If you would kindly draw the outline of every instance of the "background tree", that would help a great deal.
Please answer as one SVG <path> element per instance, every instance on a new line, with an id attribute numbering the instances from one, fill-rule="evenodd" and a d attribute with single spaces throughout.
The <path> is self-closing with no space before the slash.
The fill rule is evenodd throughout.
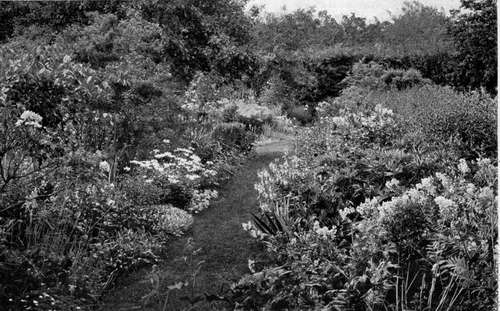
<path id="1" fill-rule="evenodd" d="M 462 81 L 461 85 L 467 85 L 471 88 L 484 87 L 491 92 L 496 92 L 497 84 L 497 10 L 496 0 L 461 0 L 461 7 L 466 11 L 454 11 L 452 18 L 453 22 L 450 26 L 450 33 L 454 36 L 455 45 L 458 51 L 458 78 Z"/>
<path id="2" fill-rule="evenodd" d="M 386 44 L 395 46 L 402 55 L 421 53 L 430 54 L 448 51 L 453 48 L 450 43 L 450 39 L 447 34 L 447 27 L 449 20 L 445 13 L 433 7 L 427 6 L 417 1 L 410 2 L 406 0 L 403 5 L 401 14 L 393 17 L 384 34 L 384 40 Z"/>

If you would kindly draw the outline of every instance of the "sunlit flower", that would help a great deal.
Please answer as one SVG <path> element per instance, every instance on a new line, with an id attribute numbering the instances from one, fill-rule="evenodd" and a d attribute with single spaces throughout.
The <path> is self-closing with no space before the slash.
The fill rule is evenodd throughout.
<path id="1" fill-rule="evenodd" d="M 313 231 L 321 237 L 326 239 L 327 238 L 334 238 L 337 232 L 337 230 L 335 226 L 334 226 L 330 229 L 327 227 L 322 227 L 320 226 L 318 221 L 315 221 L 313 225 Z"/>
<path id="2" fill-rule="evenodd" d="M 15 125 L 17 126 L 24 125 L 29 125 L 37 128 L 41 128 L 42 117 L 36 113 L 32 111 L 26 110 L 21 115 L 19 121 L 18 119 Z"/>
<path id="3" fill-rule="evenodd" d="M 470 168 L 469 168 L 465 159 L 460 159 L 459 162 L 458 167 L 459 171 L 463 174 L 466 174 L 470 172 Z"/>
<path id="4" fill-rule="evenodd" d="M 423 190 L 429 193 L 435 193 L 434 179 L 431 177 L 426 177 L 428 178 L 423 178 L 420 183 L 417 184 L 415 188 L 419 190 Z"/>
<path id="5" fill-rule="evenodd" d="M 476 189 L 475 185 L 471 183 L 468 183 L 466 187 L 466 192 L 471 195 L 473 195 Z"/>
<path id="6" fill-rule="evenodd" d="M 456 206 L 455 202 L 442 196 L 439 196 L 434 199 L 434 201 L 438 206 L 440 210 L 440 213 L 444 219 L 446 219 L 451 218 L 455 211 L 454 210 Z"/>
<path id="7" fill-rule="evenodd" d="M 101 161 L 99 164 L 99 169 L 104 172 L 110 172 L 110 166 L 108 162 L 106 161 Z"/>
<path id="8" fill-rule="evenodd" d="M 398 180 L 394 178 L 390 179 L 392 180 L 386 182 L 385 186 L 390 189 L 393 189 L 399 186 L 400 183 L 399 180 Z"/>

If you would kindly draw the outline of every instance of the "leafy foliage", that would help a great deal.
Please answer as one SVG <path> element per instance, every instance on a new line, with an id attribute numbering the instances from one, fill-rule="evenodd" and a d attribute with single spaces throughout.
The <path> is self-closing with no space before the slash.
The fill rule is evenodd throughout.
<path id="1" fill-rule="evenodd" d="M 245 13 L 245 1 L 222 0 L 210 1 L 109 1 L 28 2 L 2 2 L 0 11 L 0 279 L 12 281 L 0 284 L 0 305 L 9 309 L 76 309 L 92 305 L 125 272 L 158 262 L 168 240 L 185 232 L 193 222 L 193 214 L 208 208 L 220 184 L 262 133 L 291 123 L 282 113 L 306 126 L 298 131 L 295 153 L 275 162 L 258 175 L 259 210 L 244 228 L 267 245 L 272 262 L 257 269 L 234 285 L 226 300 L 238 309 L 471 310 L 490 310 L 495 303 L 491 298 L 496 289 L 493 247 L 496 235 L 496 103 L 484 90 L 463 93 L 432 83 L 449 85 L 464 90 L 484 87 L 490 94 L 496 91 L 496 1 L 462 1 L 463 10 L 448 18 L 444 13 L 416 2 L 404 4 L 402 13 L 388 22 L 370 22 L 353 14 L 336 21 L 330 14 L 309 9 L 278 15 L 261 15 L 256 7 Z"/>
<path id="2" fill-rule="evenodd" d="M 339 98 L 318 104 L 319 120 L 309 128 L 300 129 L 294 154 L 276 161 L 260 173 L 256 188 L 259 194 L 259 212 L 250 223 L 242 224 L 245 230 L 265 243 L 272 260 L 235 283 L 228 295 L 234 306 L 243 310 L 263 309 L 276 310 L 284 308 L 309 310 L 322 309 L 391 310 L 487 309 L 494 306 L 493 294 L 497 286 L 491 275 L 495 265 L 493 245 L 497 236 L 495 186 L 497 178 L 492 160 L 485 158 L 469 161 L 459 157 L 474 146 L 477 155 L 493 157 L 494 153 L 481 149 L 478 141 L 467 143 L 468 138 L 458 135 L 462 127 L 447 125 L 465 109 L 479 109 L 475 113 L 491 130 L 497 122 L 490 96 L 478 93 L 460 94 L 450 89 L 426 84 L 405 89 L 389 88 L 382 77 L 387 72 L 382 66 L 372 63 L 358 65 L 346 80 L 350 85 Z M 484 125 L 468 126 L 468 132 L 479 131 L 476 137 L 488 140 L 491 134 L 479 134 Z M 462 123 L 475 122 L 476 117 L 463 115 Z M 284 199 L 288 207 L 278 213 L 276 208 Z M 394 112 L 381 105 L 394 108 Z"/>
<path id="3" fill-rule="evenodd" d="M 494 0 L 474 1 L 464 0 L 460 2 L 465 12 L 455 11 L 452 18 L 453 22 L 450 27 L 450 32 L 454 36 L 455 42 L 458 52 L 458 73 L 461 79 L 466 81 L 465 85 L 473 88 L 484 87 L 491 92 L 496 92 L 497 84 L 497 57 L 495 56 L 497 49 L 497 2 Z"/>

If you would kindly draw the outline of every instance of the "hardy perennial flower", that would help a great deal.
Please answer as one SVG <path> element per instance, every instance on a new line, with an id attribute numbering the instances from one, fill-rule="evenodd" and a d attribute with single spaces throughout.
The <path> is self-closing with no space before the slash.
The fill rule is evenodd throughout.
<path id="1" fill-rule="evenodd" d="M 28 110 L 25 110 L 20 117 L 19 121 L 18 119 L 15 125 L 18 126 L 25 125 L 32 126 L 36 128 L 41 128 L 42 117 L 36 113 L 32 111 Z"/>

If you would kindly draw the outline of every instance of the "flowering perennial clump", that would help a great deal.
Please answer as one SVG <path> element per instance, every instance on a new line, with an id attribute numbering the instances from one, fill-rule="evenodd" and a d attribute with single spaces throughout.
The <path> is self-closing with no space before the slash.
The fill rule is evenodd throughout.
<path id="1" fill-rule="evenodd" d="M 330 239 L 335 238 L 335 236 L 337 232 L 337 229 L 334 225 L 333 227 L 329 229 L 327 226 L 321 227 L 318 221 L 315 221 L 313 225 L 313 231 L 321 237 L 325 239 Z"/>
<path id="2" fill-rule="evenodd" d="M 259 180 L 255 186 L 259 196 L 260 217 L 242 226 L 253 237 L 265 241 L 268 250 L 276 259 L 275 266 L 284 270 L 282 277 L 261 283 L 250 282 L 238 284 L 244 295 L 283 297 L 297 309 L 309 307 L 301 298 L 295 300 L 294 292 L 321 307 L 342 309 L 345 305 L 357 310 L 396 309 L 432 310 L 442 307 L 453 309 L 460 303 L 468 310 L 480 306 L 491 306 L 496 286 L 494 257 L 497 234 L 497 220 L 496 169 L 491 160 L 482 158 L 473 161 L 453 152 L 454 149 L 436 150 L 435 146 L 414 136 L 406 136 L 402 120 L 390 110 L 378 105 L 356 109 L 324 109 L 316 125 L 299 131 L 294 154 L 286 156 L 274 162 L 258 174 Z M 285 197 L 290 202 L 286 216 L 292 220 L 286 230 L 276 230 L 283 222 L 273 210 L 274 204 Z M 389 304 L 396 298 L 393 294 L 408 291 L 408 301 L 395 306 Z M 254 276 L 274 268 L 272 266 L 252 272 Z M 272 298 L 256 305 L 272 306 L 274 302 Z M 482 298 L 472 298 L 477 292 Z"/>
<path id="3" fill-rule="evenodd" d="M 301 169 L 302 164 L 300 158 L 292 156 L 293 157 L 286 158 L 281 161 L 269 164 L 268 168 L 261 171 L 258 174 L 259 181 L 255 184 L 255 188 L 258 192 L 260 208 L 264 211 L 270 211 L 272 204 L 280 195 L 280 189 L 288 187 L 293 181 L 305 177 L 305 171 Z"/>
<path id="4" fill-rule="evenodd" d="M 242 228 L 247 232 L 254 238 L 262 240 L 266 237 L 266 236 L 267 235 L 257 228 L 255 226 L 251 221 L 249 221 L 245 223 L 242 223 Z"/>
<path id="5" fill-rule="evenodd" d="M 36 128 L 41 128 L 42 117 L 38 114 L 32 111 L 28 110 L 26 110 L 21 114 L 20 119 L 14 124 L 17 126 L 25 125 L 28 126 L 32 126 Z"/>
<path id="6" fill-rule="evenodd" d="M 217 175 L 217 172 L 201 162 L 201 158 L 195 154 L 193 148 L 177 148 L 172 152 L 165 152 L 161 153 L 157 150 L 155 150 L 154 159 L 143 161 L 132 160 L 131 163 L 136 164 L 141 167 L 152 170 L 165 177 L 173 184 L 184 182 L 196 182 L 205 177 L 213 177 Z"/>
<path id="7" fill-rule="evenodd" d="M 218 194 L 217 190 L 203 189 L 199 189 L 203 181 L 209 181 L 215 177 L 218 173 L 210 167 L 214 163 L 209 161 L 203 164 L 200 157 L 195 154 L 193 148 L 177 148 L 171 152 L 169 151 L 159 153 L 159 150 L 154 150 L 154 159 L 143 161 L 131 161 L 131 163 L 152 171 L 153 175 L 163 180 L 167 180 L 171 185 L 178 185 L 184 188 L 190 195 L 190 202 L 187 208 L 191 212 L 196 213 L 208 207 L 211 199 L 217 198 Z M 145 174 L 145 181 L 152 183 L 155 178 L 149 178 Z"/>
<path id="8" fill-rule="evenodd" d="M 419 184 L 386 202 L 380 203 L 380 198 L 373 198 L 358 206 L 356 210 L 364 218 L 355 225 L 362 236 L 375 235 L 377 240 L 384 240 L 394 234 L 394 225 L 401 222 L 400 215 L 411 213 L 423 218 L 418 229 L 422 231 L 423 237 L 434 242 L 429 246 L 429 250 L 439 251 L 437 257 L 431 257 L 435 262 L 439 260 L 448 261 L 456 257 L 464 258 L 465 262 L 472 266 L 476 257 L 493 256 L 491 247 L 495 234 L 497 197 L 495 193 L 496 183 L 496 178 L 486 174 L 497 169 L 487 161 L 480 159 L 474 163 L 479 168 L 472 177 L 468 176 L 471 170 L 463 168 L 468 167 L 465 160 L 461 160 L 457 166 L 457 176 L 440 173 L 436 173 L 434 177 L 424 178 Z M 454 252 L 443 252 L 449 245 L 453 245 Z M 411 231 L 418 228 L 406 228 Z"/>

